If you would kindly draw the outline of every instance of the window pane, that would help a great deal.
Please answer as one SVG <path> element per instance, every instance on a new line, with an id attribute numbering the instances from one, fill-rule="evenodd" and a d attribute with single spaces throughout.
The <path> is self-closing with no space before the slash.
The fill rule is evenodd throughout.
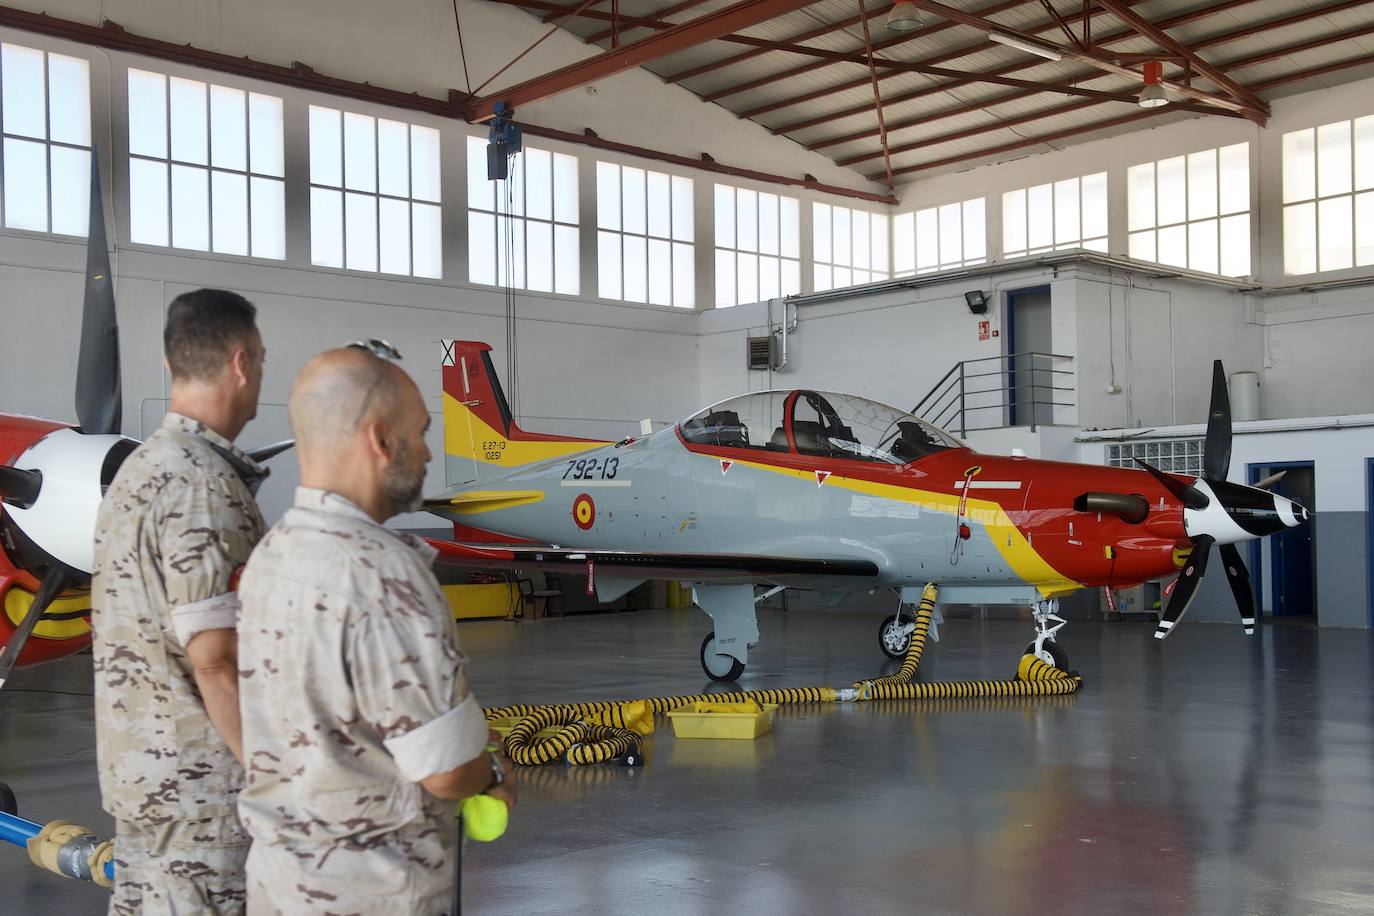
<path id="1" fill-rule="evenodd" d="M 250 181 L 251 214 L 251 247 L 253 256 L 262 258 L 285 259 L 284 222 L 284 181 L 268 178 L 253 177 Z"/>
<path id="2" fill-rule="evenodd" d="M 526 264 L 525 237 L 524 220 L 502 217 L 498 217 L 497 226 L 497 284 L 504 287 L 521 288 L 525 286 Z"/>
<path id="3" fill-rule="evenodd" d="M 349 193 L 345 195 L 345 265 L 348 269 L 370 271 L 377 270 L 377 198 L 370 195 Z"/>
<path id="4" fill-rule="evenodd" d="M 1222 218 L 1220 222 L 1220 243 L 1219 272 L 1226 276 L 1244 276 L 1250 274 L 1250 247 L 1251 243 L 1249 214 L 1244 213 Z"/>
<path id="5" fill-rule="evenodd" d="M 852 265 L 868 269 L 871 265 L 871 247 L 870 232 L 871 222 L 870 215 L 862 212 L 855 212 L 852 217 L 851 227 L 852 247 Z"/>
<path id="6" fill-rule="evenodd" d="M 410 124 L 410 165 L 411 195 L 414 199 L 436 203 L 441 202 L 440 159 L 440 135 L 437 130 Z M 485 178 L 484 164 L 479 176 Z M 486 160 L 484 150 L 483 165 Z"/>
<path id="7" fill-rule="evenodd" d="M 438 279 L 443 277 L 442 260 L 442 250 L 441 207 L 419 203 L 413 203 L 411 207 L 412 225 L 411 245 L 412 249 L 412 272 L 414 276 Z"/>
<path id="8" fill-rule="evenodd" d="M 46 192 L 48 184 L 47 175 L 46 148 L 44 143 L 7 138 L 3 141 L 4 163 L 4 183 L 5 225 L 12 228 L 36 231 L 48 231 L 48 218 Z"/>
<path id="9" fill-rule="evenodd" d="M 1319 242 L 1318 269 L 1323 271 L 1350 268 L 1353 264 L 1353 238 L 1352 197 L 1342 196 L 1333 199 L 1321 200 L 1318 204 L 1318 238 Z"/>
<path id="10" fill-rule="evenodd" d="M 250 169 L 255 173 L 268 176 L 284 177 L 283 103 L 281 98 L 251 92 L 248 97 L 248 111 L 250 150 Z"/>
<path id="11" fill-rule="evenodd" d="M 1284 207 L 1284 231 L 1285 271 L 1290 274 L 1300 274 L 1316 272 L 1317 267 L 1316 208 L 1314 202 Z"/>
<path id="12" fill-rule="evenodd" d="M 241 90 L 212 85 L 210 91 L 211 133 L 211 161 L 215 167 L 243 171 L 247 170 L 246 94 Z"/>
<path id="13" fill-rule="evenodd" d="M 495 233 L 495 217 L 488 213 L 470 211 L 468 215 L 468 277 L 470 282 L 496 286 L 495 265 L 496 252 Z"/>
<path id="14" fill-rule="evenodd" d="M 793 198 L 783 197 L 780 201 L 780 215 L 779 219 L 780 235 L 780 252 L 784 257 L 799 258 L 799 201 Z"/>
<path id="15" fill-rule="evenodd" d="M 671 243 L 663 239 L 651 238 L 648 243 L 648 298 L 650 303 L 665 306 L 673 304 L 672 285 L 672 258 Z M 668 184 L 665 180 L 663 187 L 667 191 Z"/>
<path id="16" fill-rule="evenodd" d="M 204 82 L 175 78 L 169 79 L 169 100 L 171 124 L 171 157 L 178 161 L 203 165 L 208 164 L 208 115 L 207 88 Z"/>
<path id="17" fill-rule="evenodd" d="M 341 157 L 341 111 L 312 105 L 309 110 L 310 126 L 310 182 L 314 184 L 338 187 L 342 182 Z"/>
<path id="18" fill-rule="evenodd" d="M 781 265 L 781 284 L 780 295 L 795 295 L 801 293 L 800 270 L 800 262 L 796 260 L 784 259 Z"/>
<path id="19" fill-rule="evenodd" d="M 378 189 L 379 193 L 399 197 L 408 197 L 410 193 L 409 172 L 408 124 L 388 119 L 378 119 L 377 124 L 377 165 Z M 410 218 L 407 212 L 405 221 L 408 228 Z M 409 273 L 408 264 L 405 273 Z"/>
<path id="20" fill-rule="evenodd" d="M 1374 263 L 1374 193 L 1365 193 L 1354 196 L 1355 247 L 1355 261 L 1358 266 L 1367 266 Z"/>
<path id="21" fill-rule="evenodd" d="M 1159 225 L 1181 222 L 1185 220 L 1187 203 L 1185 168 L 1185 158 L 1181 156 L 1157 162 L 1157 217 Z M 1161 253 L 1165 247 L 1161 239 Z"/>
<path id="22" fill-rule="evenodd" d="M 674 176 L 672 180 L 672 205 L 673 237 L 676 241 L 689 242 L 694 240 L 693 183 L 691 179 Z"/>
<path id="23" fill-rule="evenodd" d="M 571 295 L 580 295 L 580 241 L 579 232 L 576 227 L 559 225 L 555 227 L 555 291 L 562 294 Z"/>
<path id="24" fill-rule="evenodd" d="M 1146 261 L 1156 261 L 1155 234 L 1153 230 L 1140 232 L 1132 233 L 1129 237 L 1129 245 L 1128 252 L 1130 258 Z"/>
<path id="25" fill-rule="evenodd" d="M 1053 206 L 1052 185 L 1044 184 L 1027 189 L 1027 244 L 1031 249 L 1046 247 L 1052 244 L 1053 236 Z"/>
<path id="26" fill-rule="evenodd" d="M 629 302 L 647 302 L 646 241 L 644 237 L 627 235 L 622 237 L 623 243 L 624 290 L 623 298 Z"/>
<path id="27" fill-rule="evenodd" d="M 1241 143 L 1219 149 L 1219 195 L 1220 213 L 1225 214 L 1249 211 L 1250 184 L 1249 173 L 1249 143 Z"/>
<path id="28" fill-rule="evenodd" d="M 950 204 L 939 207 L 939 240 L 941 265 L 955 264 L 962 259 L 962 241 L 961 208 L 959 204 Z"/>
<path id="29" fill-rule="evenodd" d="M 553 154 L 553 179 L 554 219 L 560 222 L 575 225 L 580 223 L 577 161 L 576 157 L 560 154 Z"/>
<path id="30" fill-rule="evenodd" d="M 1217 213 L 1217 163 L 1215 150 L 1207 150 L 1190 154 L 1187 158 L 1188 178 L 1188 219 L 1198 219 L 1214 217 Z"/>
<path id="31" fill-rule="evenodd" d="M 833 288 L 845 288 L 853 285 L 853 273 L 850 268 L 837 266 L 833 268 L 832 277 Z"/>
<path id="32" fill-rule="evenodd" d="M 3 109 L 5 133 L 40 139 L 47 138 L 44 61 L 44 53 L 40 50 L 7 43 L 0 47 L 0 83 L 3 87 L 3 94 L 0 98 Z"/>
<path id="33" fill-rule="evenodd" d="M 53 146 L 50 151 L 51 157 L 51 219 L 50 232 L 78 236 L 87 236 L 89 216 L 90 154 L 88 150 Z"/>
<path id="34" fill-rule="evenodd" d="M 917 211 L 915 219 L 916 253 L 916 270 L 931 269 L 938 267 L 939 252 L 938 247 L 938 221 L 937 212 L 933 207 Z"/>
<path id="35" fill-rule="evenodd" d="M 771 256 L 760 256 L 758 260 L 759 301 L 766 301 L 779 296 L 779 259 Z"/>
<path id="36" fill-rule="evenodd" d="M 619 166 L 610 163 L 598 162 L 597 167 L 597 224 L 600 229 L 619 230 L 621 226 L 620 203 L 620 185 Z M 602 292 L 603 298 L 620 298 L 617 296 L 608 296 Z M 615 287 L 619 290 L 619 279 Z"/>
<path id="37" fill-rule="evenodd" d="M 620 236 L 610 232 L 598 232 L 598 294 L 601 298 L 612 299 L 620 299 L 622 287 L 622 264 Z"/>
<path id="38" fill-rule="evenodd" d="M 527 147 L 524 154 L 525 159 L 526 215 L 541 220 L 552 220 L 553 212 L 552 189 L 552 155 L 546 151 Z M 552 237 L 550 233 L 550 247 Z"/>
<path id="39" fill-rule="evenodd" d="M 1108 253 L 1108 239 L 1105 237 L 1094 239 L 1086 239 L 1080 244 L 1083 248 L 1104 253 Z"/>
<path id="40" fill-rule="evenodd" d="M 411 227 L 410 204 L 406 201 L 382 197 L 378 199 L 379 239 L 379 270 L 384 273 L 407 275 L 411 273 L 410 256 L 410 235 Z"/>
<path id="41" fill-rule="evenodd" d="M 834 264 L 848 266 L 852 264 L 852 244 L 851 211 L 847 208 L 837 206 L 832 208 L 832 219 L 831 223 L 832 237 L 832 256 Z M 843 284 L 838 284 L 837 278 L 837 285 L 848 285 L 847 281 Z"/>
<path id="42" fill-rule="evenodd" d="M 737 293 L 735 271 L 735 254 L 732 250 L 724 249 L 716 249 L 715 256 L 716 301 L 716 307 L 728 307 L 737 304 Z"/>
<path id="43" fill-rule="evenodd" d="M 714 188 L 714 241 L 718 247 L 735 248 L 735 226 L 736 214 L 734 200 L 734 188 L 726 185 L 716 184 Z"/>
<path id="44" fill-rule="evenodd" d="M 1310 199 L 1315 197 L 1315 131 L 1310 129 L 1283 134 L 1283 199 L 1285 203 Z"/>
<path id="45" fill-rule="evenodd" d="M 470 208 L 493 211 L 495 206 L 494 183 L 487 178 L 486 163 L 486 142 L 476 137 L 467 137 L 467 188 L 468 204 Z"/>
<path id="46" fill-rule="evenodd" d="M 89 100 L 89 63 L 83 59 L 60 54 L 50 53 L 48 57 L 49 85 L 49 117 L 50 139 L 58 142 L 89 146 L 91 120 Z"/>
<path id="47" fill-rule="evenodd" d="M 647 172 L 647 192 L 648 234 L 660 238 L 668 238 L 671 234 L 670 176 L 657 172 Z M 666 301 L 661 304 L 671 304 Z"/>
<path id="48" fill-rule="evenodd" d="M 1351 192 L 1352 173 L 1351 152 L 1351 125 L 1349 121 L 1342 121 L 1322 126 L 1317 129 L 1317 172 L 1319 197 Z M 1323 237 L 1322 248 L 1327 248 Z"/>
<path id="49" fill-rule="evenodd" d="M 312 265 L 343 268 L 343 224 L 342 197 L 341 192 L 319 188 L 311 188 L 311 255 Z"/>
<path id="50" fill-rule="evenodd" d="M 345 187 L 351 190 L 371 192 L 376 191 L 376 156 L 375 121 L 372 117 L 345 111 L 343 118 L 343 139 Z"/>
<path id="51" fill-rule="evenodd" d="M 1158 249 L 1157 260 L 1161 263 L 1173 266 L 1188 267 L 1188 245 L 1187 226 L 1185 224 L 1162 228 L 1158 231 L 1157 240 Z"/>
<path id="52" fill-rule="evenodd" d="M 775 255 L 779 253 L 779 241 L 778 232 L 779 224 L 778 195 L 760 192 L 758 196 L 758 226 L 759 252 Z"/>
<path id="53" fill-rule="evenodd" d="M 171 170 L 172 218 L 172 246 L 200 251 L 209 250 L 208 169 L 196 167 L 173 165 Z"/>
<path id="54" fill-rule="evenodd" d="M 736 247 L 742 251 L 756 252 L 758 249 L 757 204 L 757 192 L 745 189 L 737 189 L 735 194 L 736 202 Z"/>
<path id="55" fill-rule="evenodd" d="M 899 275 L 915 271 L 915 260 L 914 213 L 897 214 L 893 219 L 893 270 Z"/>
<path id="56" fill-rule="evenodd" d="M 823 262 L 830 262 L 832 258 L 831 231 L 831 206 L 813 202 L 813 260 Z M 825 276 L 829 277 L 828 270 Z"/>
<path id="57" fill-rule="evenodd" d="M 694 308 L 696 303 L 695 294 L 695 267 L 694 248 L 691 244 L 673 243 L 673 305 L 679 307 Z"/>
<path id="58" fill-rule="evenodd" d="M 873 214 L 871 218 L 871 233 L 870 250 L 872 267 L 886 275 L 889 262 L 888 237 L 888 217 L 883 214 Z"/>
<path id="59" fill-rule="evenodd" d="M 1354 124 L 1354 178 L 1356 191 L 1374 188 L 1374 115 L 1355 119 Z"/>
<path id="60" fill-rule="evenodd" d="M 1103 172 L 1084 176 L 1081 183 L 1082 224 L 1081 233 L 1082 238 L 1095 238 L 1108 235 L 1108 207 L 1107 174 Z"/>
<path id="61" fill-rule="evenodd" d="M 212 248 L 215 252 L 245 256 L 249 255 L 248 202 L 247 175 L 215 171 L 211 175 Z"/>
<path id="62" fill-rule="evenodd" d="M 168 245 L 168 206 L 167 167 L 165 163 L 131 157 L 129 164 L 131 241 L 137 243 L 164 246 Z"/>
<path id="63" fill-rule="evenodd" d="M 1055 243 L 1060 244 L 1076 242 L 1082 238 L 1080 225 L 1081 207 L 1079 189 L 1079 182 L 1076 178 L 1055 182 L 1055 207 L 1054 211 L 1055 229 Z"/>
<path id="64" fill-rule="evenodd" d="M 1130 167 L 1127 174 L 1128 208 L 1128 229 L 1132 231 L 1155 226 L 1155 190 L 1154 183 L 1155 170 L 1153 162 Z"/>
<path id="65" fill-rule="evenodd" d="M 537 221 L 528 221 L 526 225 L 526 287 L 531 290 L 546 292 L 553 292 L 553 237 L 551 224 Z"/>
<path id="66" fill-rule="evenodd" d="M 833 282 L 832 271 L 829 265 L 813 264 L 813 291 L 818 292 L 826 291 L 833 288 Z"/>
<path id="67" fill-rule="evenodd" d="M 1214 273 L 1218 272 L 1218 227 L 1216 219 L 1212 219 L 1190 224 L 1188 228 L 1189 250 L 1189 267 L 1194 270 Z"/>
<path id="68" fill-rule="evenodd" d="M 166 81 L 162 75 L 130 68 L 128 73 L 129 154 L 163 158 L 167 156 Z"/>
<path id="69" fill-rule="evenodd" d="M 736 262 L 736 273 L 737 301 L 741 304 L 760 302 L 758 292 L 758 256 L 751 253 L 739 253 Z"/>
<path id="70" fill-rule="evenodd" d="M 1023 253 L 1027 248 L 1026 201 L 1026 193 L 1023 189 L 1004 193 L 1002 199 L 1003 243 L 1003 253 L 1007 255 Z"/>
<path id="71" fill-rule="evenodd" d="M 624 166 L 621 170 L 621 183 L 623 231 L 631 233 L 644 234 L 646 230 L 646 200 L 645 173 L 643 169 Z M 629 285 L 628 272 L 629 266 L 627 263 L 627 300 Z M 645 301 L 642 297 L 634 301 Z"/>

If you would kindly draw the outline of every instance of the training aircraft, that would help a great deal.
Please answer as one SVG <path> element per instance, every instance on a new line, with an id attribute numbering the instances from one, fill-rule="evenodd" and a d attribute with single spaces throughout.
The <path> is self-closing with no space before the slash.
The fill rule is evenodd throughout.
<path id="1" fill-rule="evenodd" d="M 108 254 L 97 158 L 93 152 L 86 275 L 75 404 L 79 425 L 0 412 L 0 689 L 14 668 L 50 661 L 82 650 L 91 643 L 89 579 L 93 564 L 93 541 L 98 504 L 122 463 L 139 443 L 121 435 L 121 394 L 117 320 Z M 261 462 L 293 445 L 290 440 L 247 452 Z"/>
<path id="2" fill-rule="evenodd" d="M 671 427 L 613 442 L 526 433 L 514 421 L 484 342 L 448 343 L 442 373 L 447 480 L 464 482 L 425 502 L 428 510 L 455 523 L 455 543 L 434 541 L 442 562 L 476 567 L 537 569 L 587 575 L 588 592 L 610 601 L 649 579 L 677 579 L 692 585 L 696 602 L 714 621 L 699 650 L 702 667 L 713 680 L 736 680 L 758 640 L 755 586 L 808 589 L 833 595 L 891 587 L 899 593 L 898 610 L 880 628 L 880 645 L 891 658 L 903 655 L 914 627 L 914 615 L 903 616 L 929 582 L 937 585 L 944 603 L 1028 603 L 1035 619 L 1035 638 L 1026 651 L 1063 668 L 1068 658 L 1056 642 L 1059 597 L 1084 587 L 1119 587 L 1180 573 L 1155 634 L 1166 638 L 1190 605 L 1213 545 L 1218 545 L 1245 630 L 1253 634 L 1256 609 L 1248 572 L 1235 545 L 1306 522 L 1308 509 L 1266 490 L 1227 482 L 1232 434 L 1226 376 L 1216 361 L 1202 475 L 1198 478 L 1165 473 L 1143 462 L 1140 470 L 977 454 L 946 432 L 908 413 L 854 395 L 808 390 L 754 392 L 713 405 Z"/>

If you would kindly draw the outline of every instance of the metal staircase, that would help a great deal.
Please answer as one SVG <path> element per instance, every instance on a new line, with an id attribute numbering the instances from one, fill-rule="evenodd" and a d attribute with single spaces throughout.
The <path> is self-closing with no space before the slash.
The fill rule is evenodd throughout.
<path id="1" fill-rule="evenodd" d="M 973 431 L 1019 426 L 1029 427 L 1032 432 L 1042 425 L 1053 425 L 1053 408 L 1074 406 L 1076 391 L 1073 357 L 1051 353 L 1025 352 L 957 362 L 913 409 L 912 413 L 963 438 Z"/>

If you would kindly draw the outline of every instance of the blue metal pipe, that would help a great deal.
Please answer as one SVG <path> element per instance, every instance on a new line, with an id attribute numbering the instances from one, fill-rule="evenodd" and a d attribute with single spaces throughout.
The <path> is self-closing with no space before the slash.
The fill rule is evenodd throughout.
<path id="1" fill-rule="evenodd" d="M 15 815 L 0 811 L 0 840 L 27 849 L 27 841 L 41 832 L 44 826 Z M 106 877 L 112 881 L 114 877 L 114 870 L 113 861 L 105 863 L 104 869 Z"/>

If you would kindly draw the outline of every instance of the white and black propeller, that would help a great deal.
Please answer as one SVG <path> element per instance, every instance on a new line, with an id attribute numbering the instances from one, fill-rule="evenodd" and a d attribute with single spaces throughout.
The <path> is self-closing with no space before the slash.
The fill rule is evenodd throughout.
<path id="1" fill-rule="evenodd" d="M 1167 637 L 1190 606 L 1208 564 L 1212 546 L 1218 545 L 1230 587 L 1246 634 L 1253 634 L 1257 608 L 1249 573 L 1235 544 L 1272 534 L 1308 521 L 1308 510 L 1297 503 L 1261 488 L 1275 483 L 1280 475 L 1264 480 L 1260 488 L 1227 482 L 1231 455 L 1232 437 L 1231 411 L 1226 377 L 1221 360 L 1214 361 L 1212 393 L 1203 456 L 1203 474 L 1190 484 L 1139 459 L 1135 460 L 1184 505 L 1184 524 L 1193 548 L 1175 585 L 1154 636 L 1160 640 Z"/>

